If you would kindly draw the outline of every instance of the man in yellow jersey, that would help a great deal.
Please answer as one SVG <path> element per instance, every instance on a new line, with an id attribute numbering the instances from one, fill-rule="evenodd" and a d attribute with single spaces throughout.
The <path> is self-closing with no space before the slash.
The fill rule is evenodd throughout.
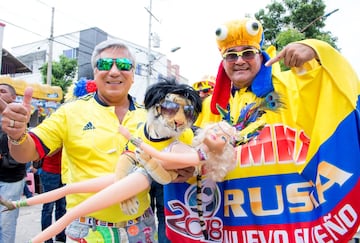
<path id="1" fill-rule="evenodd" d="M 91 59 L 97 91 L 61 106 L 57 111 L 30 132 L 26 131 L 26 125 L 29 118 L 31 95 L 31 90 L 26 89 L 23 104 L 13 104 L 1 107 L 3 117 L 2 126 L 8 135 L 10 151 L 16 159 L 23 162 L 35 161 L 63 146 L 66 152 L 68 171 L 67 183 L 77 182 L 113 173 L 119 157 L 126 148 L 127 140 L 117 132 L 120 123 L 128 128 L 131 132 L 135 132 L 138 123 L 146 120 L 146 113 L 128 93 L 134 81 L 135 60 L 127 46 L 118 40 L 107 40 L 97 45 L 94 50 Z M 82 239 L 87 242 L 157 242 L 156 227 L 148 196 L 148 189 L 137 195 L 139 206 L 137 213 L 131 215 L 125 214 L 117 204 L 93 213 L 73 222 L 67 229 L 67 242 L 77 242 Z M 70 195 L 66 198 L 68 211 L 92 195 L 91 193 Z"/>
<path id="2" fill-rule="evenodd" d="M 197 189 L 194 178 L 186 183 L 172 183 L 164 187 L 165 195 L 167 235 L 172 242 L 295 242 L 348 242 L 357 231 L 359 224 L 360 205 L 357 200 L 360 188 L 359 174 L 360 142 L 360 87 L 357 75 L 348 62 L 339 52 L 323 41 L 311 39 L 289 44 L 277 54 L 274 46 L 262 51 L 263 37 L 263 29 L 261 23 L 254 19 L 247 18 L 226 22 L 215 31 L 218 48 L 222 58 L 218 71 L 213 95 L 204 100 L 202 111 L 195 125 L 202 127 L 210 122 L 220 121 L 222 117 L 218 111 L 217 106 L 222 107 L 226 112 L 225 120 L 237 125 L 240 112 L 245 105 L 278 96 L 282 105 L 278 111 L 267 111 L 261 118 L 265 124 L 259 135 L 247 143 L 237 147 L 237 167 L 227 175 L 223 182 L 214 183 L 203 177 L 201 190 Z M 292 70 L 281 72 L 278 60 L 282 60 Z M 201 216 L 205 219 L 200 221 L 196 202 L 202 202 Z M 205 221 L 203 225 L 207 232 L 202 231 L 201 221 Z"/>

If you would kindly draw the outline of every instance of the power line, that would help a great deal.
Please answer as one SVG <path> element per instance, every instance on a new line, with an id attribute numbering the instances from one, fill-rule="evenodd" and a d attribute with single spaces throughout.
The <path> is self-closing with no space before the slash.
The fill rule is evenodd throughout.
<path id="1" fill-rule="evenodd" d="M 76 46 L 79 42 L 80 41 L 69 34 L 65 34 L 63 35 L 59 35 L 55 37 L 50 37 L 54 43 L 56 43 L 67 47 L 71 49 L 75 49 L 76 47 L 70 45 L 64 42 L 59 40 L 61 38 L 67 39 L 74 42 Z M 8 21 L 2 20 L 4 22 L 15 27 L 32 34 L 41 37 L 42 39 L 52 41 L 49 39 L 50 38 L 43 35 L 16 24 Z M 145 53 L 147 52 L 142 48 L 142 46 L 137 45 L 128 41 L 125 41 L 128 43 L 135 49 Z M 151 72 L 154 71 L 160 73 L 162 73 L 155 69 L 157 68 L 152 67 L 152 62 L 148 67 L 148 78 L 152 77 L 151 76 Z M 157 21 L 160 22 L 159 21 L 151 12 L 151 10 L 145 8 L 148 12 L 149 13 L 149 17 L 153 18 Z M 40 0 L 34 0 L 36 1 L 47 7 L 52 8 L 51 6 Z M 92 53 L 82 50 L 77 49 L 79 53 L 82 53 L 87 55 L 91 55 Z M 81 44 L 86 47 L 91 48 L 94 46 L 90 46 L 90 43 L 82 42 Z M 72 17 L 70 15 L 64 12 L 58 11 L 58 7 L 56 10 L 57 14 L 59 12 L 63 14 L 64 15 Z M 85 25 L 90 26 L 89 25 L 79 21 L 78 19 L 73 18 L 75 21 Z M 113 38 L 120 39 L 120 38 L 108 34 L 109 37 Z M 152 50 L 150 48 L 150 52 L 148 51 L 149 58 L 151 58 L 151 54 Z M 159 65 L 167 67 L 163 63 Z M 151 39 L 151 33 L 151 31 L 149 35 Z M 150 46 L 151 44 L 151 40 L 150 41 Z M 77 33 L 79 32 L 75 32 L 73 33 Z M 50 56 L 49 59 L 50 61 Z"/>
<path id="2" fill-rule="evenodd" d="M 37 33 L 25 28 L 20 26 L 8 21 L 1 19 L 0 20 L 0 21 L 4 22 L 8 24 L 23 30 L 25 31 L 41 37 L 43 38 L 47 38 L 44 36 L 41 36 L 43 35 Z"/>

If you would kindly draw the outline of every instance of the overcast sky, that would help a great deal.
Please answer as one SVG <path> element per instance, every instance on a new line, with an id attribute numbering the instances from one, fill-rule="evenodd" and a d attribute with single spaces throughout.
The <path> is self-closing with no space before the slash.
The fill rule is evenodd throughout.
<path id="1" fill-rule="evenodd" d="M 174 64 L 180 65 L 180 74 L 192 81 L 198 79 L 205 74 L 216 74 L 217 68 L 221 59 L 216 44 L 214 33 L 215 29 L 224 22 L 235 18 L 242 17 L 246 14 L 252 15 L 260 9 L 271 3 L 271 0 L 254 0 L 250 1 L 240 0 L 110 0 L 103 1 L 66 0 L 1 0 L 0 5 L 0 22 L 5 23 L 3 47 L 10 51 L 12 47 L 50 37 L 51 19 L 51 7 L 55 7 L 54 36 L 60 35 L 92 27 L 97 27 L 112 35 L 146 47 L 148 46 L 149 23 L 149 14 L 145 8 L 149 8 L 152 1 L 151 11 L 154 16 L 152 20 L 152 31 L 158 34 L 161 39 L 161 47 L 156 50 L 168 55 Z M 359 8 L 360 4 L 359 0 L 323 0 L 327 6 L 326 13 L 336 9 L 340 10 L 327 18 L 325 30 L 331 31 L 334 36 L 338 37 L 338 46 L 356 70 L 360 74 L 359 44 L 360 34 L 359 26 L 360 20 Z M 170 49 L 178 46 L 182 48 L 174 53 L 170 53 Z"/>

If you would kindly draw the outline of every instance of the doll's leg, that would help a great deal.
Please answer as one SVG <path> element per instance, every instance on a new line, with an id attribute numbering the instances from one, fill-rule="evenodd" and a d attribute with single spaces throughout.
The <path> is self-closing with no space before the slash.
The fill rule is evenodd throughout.
<path id="1" fill-rule="evenodd" d="M 138 160 L 145 169 L 151 176 L 154 180 L 161 184 L 167 184 L 176 178 L 178 174 L 174 171 L 167 171 L 158 163 L 156 159 L 153 159 L 148 155 L 142 151 L 136 150 L 136 156 L 132 153 L 127 153 L 122 155 L 118 163 L 116 171 L 116 175 L 117 179 L 121 178 L 132 172 Z M 120 207 L 125 214 L 130 215 L 137 213 L 139 205 L 137 198 L 135 196 L 131 198 L 120 203 Z"/>
<path id="2" fill-rule="evenodd" d="M 137 163 L 134 153 L 130 152 L 124 152 L 120 157 L 116 167 L 115 173 L 116 181 L 121 179 L 132 173 L 133 173 Z M 122 210 L 124 214 L 131 215 L 137 213 L 139 205 L 139 202 L 136 196 L 135 196 L 121 202 L 120 203 L 120 207 Z"/>
<path id="3" fill-rule="evenodd" d="M 116 182 L 105 188 L 86 200 L 69 210 L 68 210 L 66 214 L 50 226 L 36 236 L 30 241 L 33 243 L 40 243 L 45 241 L 49 239 L 63 230 L 74 220 L 82 216 L 85 216 L 92 212 L 97 211 L 115 204 L 134 196 L 144 190 L 150 186 L 147 178 L 144 174 L 138 173 L 133 173 L 122 179 Z"/>
<path id="4" fill-rule="evenodd" d="M 155 181 L 159 183 L 164 185 L 169 183 L 175 179 L 177 178 L 178 174 L 173 170 L 168 170 L 164 169 L 161 165 L 155 158 L 151 158 L 150 156 L 143 152 L 138 150 L 136 150 L 136 156 L 139 162 L 146 170 Z"/>
<path id="5" fill-rule="evenodd" d="M 78 193 L 82 193 L 97 192 L 108 186 L 114 182 L 114 174 L 104 176 L 95 178 L 80 182 L 68 184 L 63 187 L 44 193 L 35 196 L 31 198 L 17 201 L 10 201 L 0 198 L 0 204 L 4 205 L 8 210 L 12 210 L 20 207 L 29 206 L 51 202 L 55 201 L 69 194 Z"/>

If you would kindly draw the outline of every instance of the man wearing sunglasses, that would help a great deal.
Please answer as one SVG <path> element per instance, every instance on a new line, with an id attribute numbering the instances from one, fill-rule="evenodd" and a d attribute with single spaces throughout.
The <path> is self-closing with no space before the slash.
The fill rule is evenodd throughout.
<path id="1" fill-rule="evenodd" d="M 211 75 L 205 75 L 198 81 L 197 81 L 192 85 L 194 89 L 198 92 L 201 99 L 203 100 L 207 97 L 211 95 L 213 93 L 213 89 L 215 85 L 215 77 Z"/>
<path id="2" fill-rule="evenodd" d="M 98 44 L 94 49 L 91 60 L 97 91 L 61 106 L 59 109 L 35 128 L 28 132 L 27 125 L 31 108 L 30 104 L 32 93 L 32 89 L 26 89 L 23 103 L 4 105 L 4 102 L 0 102 L 2 115 L 2 128 L 8 134 L 10 151 L 15 158 L 24 163 L 30 161 L 36 161 L 63 146 L 68 160 L 68 183 L 77 182 L 113 173 L 118 159 L 126 148 L 127 140 L 117 132 L 120 123 L 134 133 L 139 122 L 143 122 L 146 118 L 146 111 L 136 103 L 134 98 L 129 95 L 129 91 L 134 81 L 134 73 L 135 59 L 127 46 L 118 40 L 108 40 Z M 138 211 L 131 215 L 125 214 L 117 204 L 95 212 L 75 221 L 66 228 L 67 242 L 125 242 L 157 242 L 156 235 L 156 225 L 147 222 L 154 222 L 154 216 L 151 209 L 147 189 L 136 196 L 139 203 Z M 68 211 L 92 195 L 91 193 L 70 195 L 66 198 Z"/>
<path id="3" fill-rule="evenodd" d="M 232 171 L 213 189 L 205 186 L 202 191 L 203 214 L 206 222 L 207 238 L 200 233 L 199 219 L 192 209 L 193 198 L 187 195 L 196 190 L 195 178 L 180 184 L 171 183 L 165 187 L 165 199 L 169 205 L 177 205 L 176 209 L 169 206 L 165 209 L 167 222 L 184 222 L 183 226 L 175 223 L 167 228 L 167 234 L 172 242 L 281 242 L 320 242 L 324 241 L 349 242 L 358 229 L 360 218 L 354 217 L 351 225 L 338 234 L 328 224 L 343 225 L 340 221 L 335 222 L 330 218 L 337 217 L 349 208 L 353 215 L 360 215 L 360 205 L 357 200 L 359 192 L 360 124 L 360 84 L 356 73 L 341 54 L 323 41 L 311 39 L 289 44 L 276 55 L 276 49 L 271 46 L 266 51 L 262 50 L 264 41 L 262 24 L 257 20 L 247 18 L 226 22 L 215 31 L 218 47 L 222 59 L 219 66 L 213 95 L 203 101 L 202 112 L 194 125 L 203 127 L 210 122 L 219 122 L 222 118 L 216 107 L 221 106 L 226 112 L 225 120 L 236 123 L 243 107 L 253 102 L 259 102 L 273 93 L 279 96 L 282 106 L 277 112 L 268 111 L 261 118 L 265 125 L 256 138 L 248 143 L 237 147 L 237 167 Z M 281 71 L 278 63 L 281 59 L 286 66 L 292 67 L 290 71 Z M 201 184 L 206 185 L 207 179 Z"/>

